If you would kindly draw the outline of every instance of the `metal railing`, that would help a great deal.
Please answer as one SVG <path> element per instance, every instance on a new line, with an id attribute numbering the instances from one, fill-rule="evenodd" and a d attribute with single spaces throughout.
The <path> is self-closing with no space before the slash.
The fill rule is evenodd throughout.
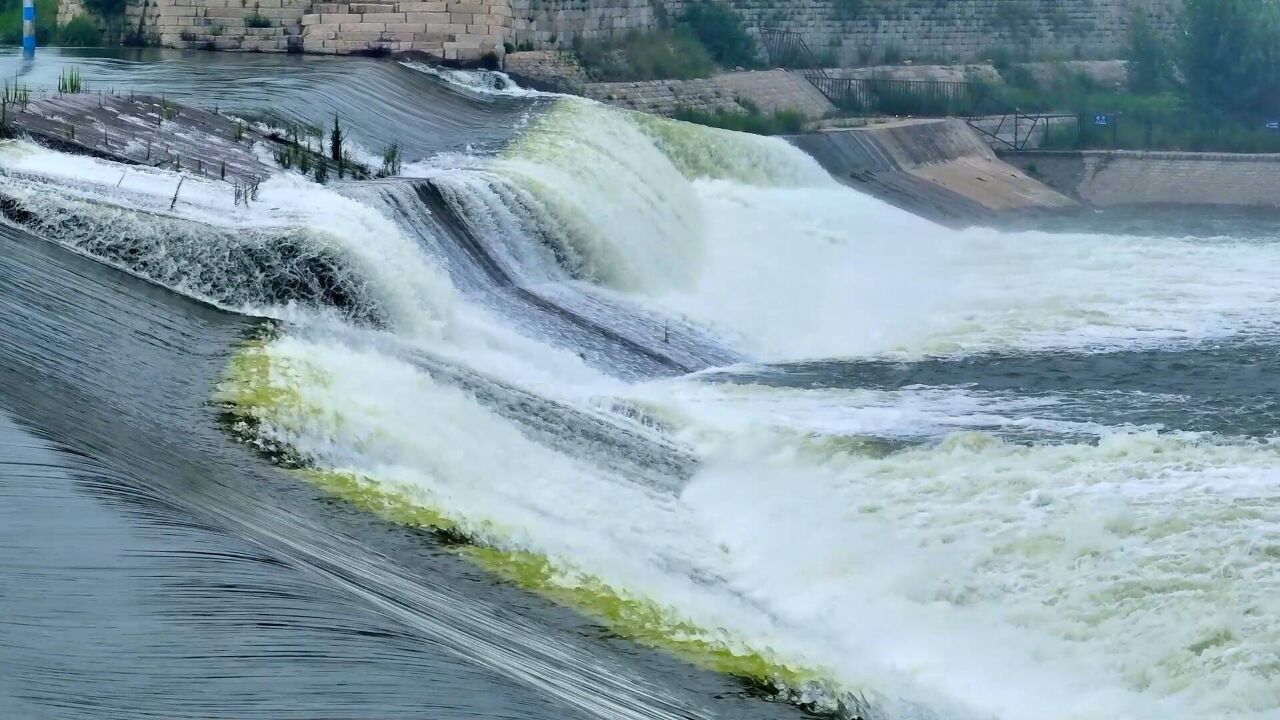
<path id="1" fill-rule="evenodd" d="M 863 78 L 814 77 L 809 79 L 831 102 L 843 111 L 861 114 L 909 115 L 920 117 L 966 117 L 979 114 L 990 98 L 985 84 L 957 81 L 927 81 L 872 77 Z"/>
<path id="2" fill-rule="evenodd" d="M 980 83 L 953 81 L 905 80 L 878 77 L 866 78 L 848 78 L 831 76 L 798 32 L 762 28 L 757 34 L 772 66 L 800 69 L 804 77 L 835 106 L 846 112 L 869 114 L 909 115 L 926 117 L 965 116 L 977 114 L 988 97 L 987 86 Z"/>
<path id="3" fill-rule="evenodd" d="M 758 34 L 768 60 L 771 66 L 802 69 L 807 79 L 830 77 L 818 59 L 809 48 L 800 33 L 774 29 L 758 29 Z"/>

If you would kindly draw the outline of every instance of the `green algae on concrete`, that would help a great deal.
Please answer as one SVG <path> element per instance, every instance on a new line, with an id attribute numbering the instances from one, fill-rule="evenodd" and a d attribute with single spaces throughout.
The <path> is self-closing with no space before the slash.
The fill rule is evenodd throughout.
<path id="1" fill-rule="evenodd" d="M 602 580 L 542 554 L 507 547 L 502 531 L 488 522 L 473 522 L 450 515 L 427 490 L 395 487 L 361 474 L 314 467 L 289 448 L 279 448 L 261 432 L 262 425 L 292 424 L 307 410 L 299 392 L 278 382 L 289 377 L 325 383 L 322 374 L 312 368 L 283 367 L 271 357 L 269 338 L 256 338 L 243 343 L 228 364 L 226 377 L 214 393 L 239 436 L 267 450 L 269 456 L 298 477 L 329 494 L 392 523 L 431 533 L 455 553 L 500 578 L 585 614 L 619 635 L 649 647 L 663 650 L 701 667 L 734 676 L 775 696 L 841 717 L 857 717 L 866 703 L 828 681 L 830 674 L 813 667 L 793 666 L 732 638 L 712 638 L 713 633 L 682 618 L 677 612 L 650 600 L 625 594 Z"/>

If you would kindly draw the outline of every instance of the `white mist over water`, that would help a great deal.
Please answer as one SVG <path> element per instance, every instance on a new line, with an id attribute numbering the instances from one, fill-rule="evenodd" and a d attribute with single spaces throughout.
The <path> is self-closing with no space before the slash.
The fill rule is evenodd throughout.
<path id="1" fill-rule="evenodd" d="M 306 308 L 278 314 L 307 322 L 264 348 L 271 385 L 298 400 L 262 416 L 264 434 L 323 468 L 356 474 L 445 513 L 480 542 L 550 557 L 565 587 L 591 576 L 690 622 L 705 641 L 822 671 L 842 687 L 866 693 L 886 717 L 1012 720 L 1274 718 L 1280 705 L 1280 542 L 1280 455 L 1274 442 L 1063 423 L 1050 417 L 1055 398 L 984 394 L 964 388 L 909 388 L 898 391 L 811 391 L 704 385 L 694 377 L 624 385 L 481 311 L 455 290 L 435 260 L 371 207 L 283 176 L 264 185 L 263 209 L 244 213 L 201 185 L 178 215 L 223 227 L 294 226 L 352 259 L 353 272 L 394 319 L 387 333 L 312 321 Z M 1280 245 L 1263 243 L 945 230 L 837 185 L 786 144 L 640 117 L 577 100 L 563 100 L 499 158 L 440 158 L 415 172 L 459 174 L 494 233 L 514 238 L 535 199 L 551 243 L 574 249 L 584 276 L 644 304 L 703 324 L 761 359 L 896 357 L 1050 349 L 1098 351 L 1276 334 L 1280 305 Z M 700 465 L 677 493 L 637 481 L 579 443 L 536 440 L 516 422 L 413 363 L 405 345 L 554 399 L 663 447 L 672 445 L 697 456 Z M 45 175 L 78 201 L 107 200 L 163 215 L 169 174 L 113 194 L 117 168 L 10 145 L 0 155 L 6 192 L 24 188 L 13 176 Z M 1006 424 L 1100 436 L 1100 442 L 1018 445 L 972 429 Z M 549 253 L 511 248 L 512 266 L 532 271 Z M 645 425 L 610 414 L 618 401 L 661 423 Z M 867 438 L 913 443 L 878 447 Z"/>
<path id="2" fill-rule="evenodd" d="M 1074 348 L 1099 350 L 1206 340 L 1242 334 L 1274 335 L 1280 327 L 1280 249 L 1276 244 L 1236 241 L 948 230 L 836 184 L 808 156 L 779 140 L 729 133 L 638 115 L 576 99 L 568 99 L 538 119 L 502 157 L 483 165 L 543 203 L 588 278 L 714 328 L 763 360 L 889 356 L 912 358 L 935 354 Z"/>

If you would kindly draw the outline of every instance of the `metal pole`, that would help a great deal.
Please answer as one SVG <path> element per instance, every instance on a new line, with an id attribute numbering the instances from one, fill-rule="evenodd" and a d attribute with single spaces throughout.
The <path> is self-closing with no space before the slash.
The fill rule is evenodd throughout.
<path id="1" fill-rule="evenodd" d="M 23 0 L 23 57 L 31 60 L 34 56 L 36 43 L 35 30 L 35 9 L 34 0 Z"/>

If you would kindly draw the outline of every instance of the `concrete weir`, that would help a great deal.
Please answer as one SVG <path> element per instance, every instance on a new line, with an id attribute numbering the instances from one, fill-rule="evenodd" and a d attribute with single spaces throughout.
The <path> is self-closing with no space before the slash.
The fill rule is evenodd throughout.
<path id="1" fill-rule="evenodd" d="M 62 150 L 131 164 L 164 167 L 234 182 L 249 183 L 268 176 L 272 169 L 253 152 L 256 141 L 273 142 L 270 138 L 219 114 L 172 103 L 162 98 L 85 92 L 64 94 L 31 100 L 24 104 L 7 104 L 5 108 L 5 127 L 13 134 L 24 134 L 39 143 Z"/>
<path id="2" fill-rule="evenodd" d="M 1031 151 L 1001 155 L 1003 159 L 1040 179 L 1048 185 L 1092 207 L 1153 206 L 1175 205 L 1280 209 L 1280 198 L 1274 190 L 1280 178 L 1280 156 L 1273 154 L 1245 154 L 1100 150 L 1096 151 Z"/>
<path id="3" fill-rule="evenodd" d="M 1007 213 L 1039 209 L 1052 210 L 1074 207 L 1076 202 L 1001 160 L 969 127 L 957 119 L 940 120 L 909 120 L 852 129 L 833 130 L 788 137 L 790 142 L 813 156 L 836 178 L 896 206 L 949 226 L 960 227 L 992 221 Z"/>

